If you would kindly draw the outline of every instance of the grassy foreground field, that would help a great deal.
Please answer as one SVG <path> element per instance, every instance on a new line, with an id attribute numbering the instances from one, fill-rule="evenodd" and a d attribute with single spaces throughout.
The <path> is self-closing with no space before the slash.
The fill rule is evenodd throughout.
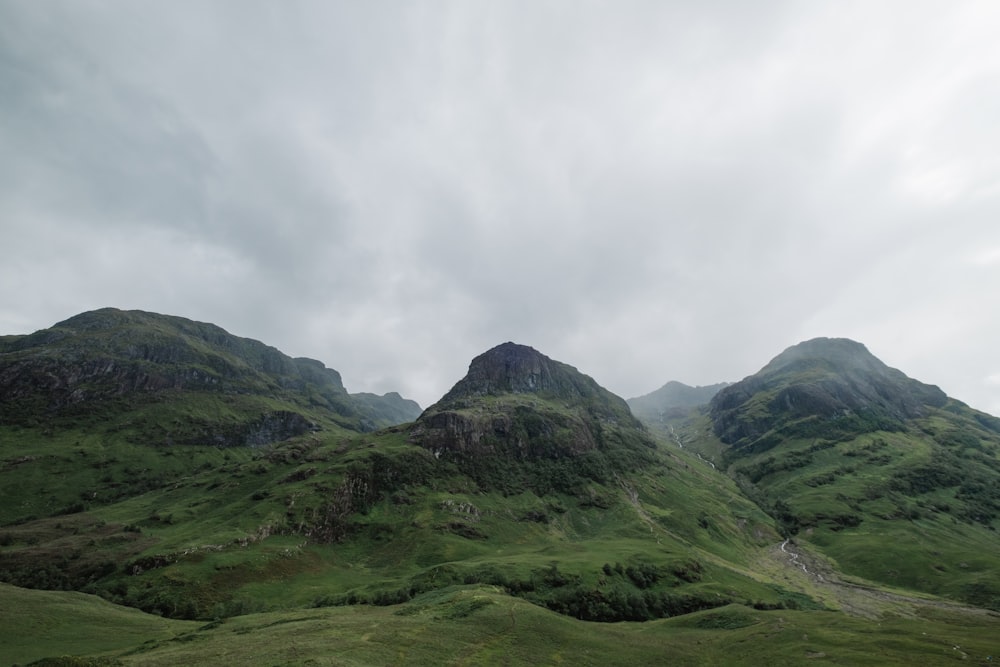
<path id="1" fill-rule="evenodd" d="M 490 587 L 452 587 L 420 596 L 406 604 L 386 607 L 358 606 L 252 614 L 210 623 L 172 621 L 115 606 L 83 594 L 30 591 L 0 586 L 0 614 L 5 630 L 0 641 L 2 664 L 26 664 L 46 658 L 75 655 L 81 660 L 45 661 L 40 664 L 183 665 L 213 664 L 256 665 L 765 665 L 835 664 L 840 665 L 912 665 L 989 664 L 1000 652 L 1000 619 L 991 614 L 951 612 L 927 608 L 910 617 L 888 615 L 873 621 L 831 611 L 753 610 L 738 604 L 648 623 L 591 624 L 556 614 Z"/>
<path id="2" fill-rule="evenodd" d="M 194 622 L 170 620 L 110 603 L 98 597 L 81 593 L 31 590 L 0 583 L 0 665 L 25 663 L 48 656 L 71 655 L 91 655 L 123 651 L 147 641 L 166 640 L 197 628 L 200 624 Z"/>

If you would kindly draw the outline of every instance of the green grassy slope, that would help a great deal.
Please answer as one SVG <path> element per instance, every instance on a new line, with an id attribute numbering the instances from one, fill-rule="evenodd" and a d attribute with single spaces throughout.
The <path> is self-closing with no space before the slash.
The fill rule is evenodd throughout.
<path id="1" fill-rule="evenodd" d="M 0 583 L 0 664 L 28 663 L 42 658 L 65 655 L 96 655 L 133 649 L 147 642 L 167 641 L 196 629 L 201 624 L 166 619 L 121 606 L 114 605 L 94 596 L 80 593 L 28 590 Z"/>
<path id="2" fill-rule="evenodd" d="M 19 608 L 9 621 L 20 631 L 17 641 L 0 637 L 0 655 L 18 662 L 59 655 L 104 656 L 108 664 L 156 666 L 221 664 L 280 665 L 623 665 L 646 664 L 694 665 L 795 665 L 812 663 L 851 665 L 915 665 L 988 664 L 987 657 L 996 655 L 998 622 L 995 617 L 930 611 L 914 617 L 889 616 L 876 623 L 833 612 L 781 610 L 761 611 L 735 605 L 647 623 L 594 624 L 563 616 L 504 594 L 493 586 L 455 586 L 422 595 L 405 604 L 381 607 L 363 606 L 295 610 L 248 615 L 206 624 L 178 622 L 113 608 L 96 598 L 75 594 L 26 591 L 0 586 L 0 609 Z"/>
<path id="3" fill-rule="evenodd" d="M 168 434 L 223 423 L 247 401 L 285 401 L 278 394 L 167 393 L 118 413 L 80 415 L 72 421 L 0 424 L 0 579 L 23 586 L 82 591 L 105 599 L 1 587 L 0 596 L 55 624 L 31 630 L 30 613 L 0 632 L 0 639 L 35 657 L 64 653 L 107 657 L 125 664 L 651 664 L 796 664 L 821 657 L 838 664 L 939 664 L 993 655 L 998 617 L 878 587 L 921 590 L 993 608 L 997 567 L 990 488 L 998 443 L 991 422 L 958 404 L 902 406 L 915 414 L 889 428 L 820 428 L 842 413 L 835 403 L 811 391 L 784 395 L 834 409 L 829 415 L 778 414 L 773 401 L 780 391 L 731 407 L 722 432 L 741 438 L 738 447 L 717 437 L 712 412 L 696 411 L 655 438 L 638 426 L 623 402 L 571 367 L 507 343 L 475 359 L 467 377 L 416 422 L 371 432 L 352 430 L 316 411 L 319 427 L 258 447 L 217 447 L 168 441 Z M 147 612 L 122 616 L 126 637 L 102 643 L 108 628 L 96 619 L 109 601 Z M 94 643 L 72 635 L 63 623 L 92 627 Z M 40 635 L 57 626 L 52 653 Z M 195 620 L 194 626 L 169 623 L 163 617 Z M 752 429 L 739 421 L 752 412 Z"/>
<path id="4" fill-rule="evenodd" d="M 438 460 L 427 450 L 407 442 L 405 432 L 396 430 L 349 439 L 307 436 L 205 469 L 163 488 L 88 511 L 0 528 L 0 566 L 8 565 L 8 580 L 27 585 L 63 580 L 116 601 L 174 616 L 206 619 L 238 613 L 302 605 L 398 601 L 441 586 L 478 581 L 504 586 L 524 597 L 577 616 L 606 620 L 653 617 L 735 601 L 771 606 L 800 603 L 786 592 L 745 572 L 758 548 L 779 539 L 769 518 L 740 495 L 731 481 L 677 456 L 654 449 L 655 464 L 638 471 L 611 474 L 601 483 L 587 478 L 565 491 L 539 494 L 525 487 L 517 493 L 482 488 L 453 464 Z"/>
<path id="5" fill-rule="evenodd" d="M 782 365 L 780 356 L 759 374 L 721 391 L 709 412 L 694 413 L 684 425 L 675 427 L 681 441 L 728 472 L 745 493 L 773 516 L 786 534 L 820 549 L 847 573 L 892 586 L 936 594 L 1000 610 L 1000 538 L 996 532 L 1000 510 L 1000 437 L 996 419 L 943 396 L 937 389 L 912 381 L 866 354 L 849 347 L 851 360 L 796 354 Z"/>
<path id="6" fill-rule="evenodd" d="M 817 545 L 847 572 L 886 584 L 934 593 L 1000 610 L 1000 539 L 997 535 L 997 490 L 1000 486 L 1000 462 L 996 458 L 1000 437 L 985 430 L 967 427 L 960 432 L 975 438 L 975 447 L 948 443 L 956 420 L 949 413 L 942 412 L 910 424 L 905 431 L 859 433 L 856 437 L 841 436 L 832 441 L 817 437 L 788 439 L 766 452 L 735 457 L 728 469 L 747 493 L 768 507 L 787 532 Z"/>

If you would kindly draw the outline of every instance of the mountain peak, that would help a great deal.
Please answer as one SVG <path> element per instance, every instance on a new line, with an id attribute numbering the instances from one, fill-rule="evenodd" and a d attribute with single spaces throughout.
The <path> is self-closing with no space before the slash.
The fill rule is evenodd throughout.
<path id="1" fill-rule="evenodd" d="M 824 363 L 830 367 L 843 371 L 885 372 L 892 370 L 877 358 L 861 343 L 845 338 L 836 338 L 818 337 L 799 343 L 788 348 L 774 358 L 761 370 L 760 374 L 774 373 L 793 365 Z"/>
<path id="2" fill-rule="evenodd" d="M 938 387 L 922 383 L 885 364 L 871 354 L 863 344 L 844 338 L 815 338 L 790 347 L 774 358 L 757 373 L 720 391 L 711 401 L 711 412 L 716 434 L 727 444 L 749 444 L 767 433 L 804 420 L 835 420 L 845 429 L 899 429 L 906 420 L 926 415 L 929 407 L 941 407 L 948 398 Z"/>
<path id="3" fill-rule="evenodd" d="M 571 366 L 553 360 L 529 346 L 506 342 L 483 353 L 473 359 L 466 375 L 440 401 L 446 403 L 466 397 L 508 394 L 540 394 L 549 397 L 580 398 L 590 398 L 596 395 L 601 389 L 597 383 Z"/>
<path id="4" fill-rule="evenodd" d="M 472 360 L 467 374 L 439 401 L 425 410 L 410 431 L 411 440 L 441 456 L 465 465 L 477 475 L 484 474 L 480 467 L 500 458 L 510 463 L 537 460 L 570 460 L 588 452 L 604 452 L 616 459 L 645 461 L 654 445 L 623 399 L 606 390 L 591 378 L 569 365 L 554 360 L 527 346 L 508 342 L 490 349 Z M 489 486 L 497 483 L 482 477 L 479 481 Z"/>
<path id="5" fill-rule="evenodd" d="M 284 403 L 284 412 L 297 414 L 301 423 L 314 421 L 312 415 L 351 430 L 366 430 L 410 421 L 419 414 L 419 405 L 397 397 L 353 397 L 348 395 L 338 372 L 315 360 L 290 357 L 260 341 L 236 336 L 213 324 L 144 311 L 104 308 L 79 314 L 28 335 L 9 337 L 0 342 L 0 407 L 8 420 L 13 417 L 30 423 L 43 414 L 47 420 L 100 409 L 123 411 L 151 403 L 184 405 L 186 396 L 209 402 L 225 395 L 228 414 L 241 412 L 234 405 L 246 406 L 252 425 L 269 416 L 259 417 L 260 397 Z M 209 427 L 191 427 L 197 440 L 216 425 L 198 415 Z M 237 442 L 227 436 L 227 444 Z"/>

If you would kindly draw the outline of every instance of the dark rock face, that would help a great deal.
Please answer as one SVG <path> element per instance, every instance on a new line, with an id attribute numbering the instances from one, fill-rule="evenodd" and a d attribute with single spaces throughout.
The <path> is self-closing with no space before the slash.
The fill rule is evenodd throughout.
<path id="1" fill-rule="evenodd" d="M 554 392 L 572 388 L 572 382 L 566 382 L 566 372 L 560 373 L 554 362 L 532 348 L 508 342 L 498 346 L 475 358 L 470 365 L 467 375 L 444 397 L 443 401 L 456 396 L 483 395 L 513 393 Z M 553 371 L 562 376 L 557 381 Z"/>
<path id="2" fill-rule="evenodd" d="M 253 447 L 258 447 L 281 441 L 316 430 L 317 426 L 298 413 L 287 411 L 276 411 L 278 412 L 266 413 L 253 423 L 249 424 L 242 435 L 242 445 Z"/>
<path id="3" fill-rule="evenodd" d="M 862 344 L 845 339 L 817 338 L 789 348 L 775 358 L 756 374 L 719 391 L 711 401 L 710 407 L 715 433 L 727 444 L 744 445 L 772 430 L 795 421 L 811 418 L 831 422 L 838 419 L 848 427 L 857 429 L 898 428 L 904 421 L 926 415 L 928 407 L 942 407 L 948 398 L 939 388 L 916 381 L 887 366 L 871 354 Z"/>
<path id="4" fill-rule="evenodd" d="M 508 342 L 479 355 L 471 362 L 468 373 L 436 404 L 436 408 L 462 403 L 472 398 L 508 394 L 533 394 L 546 399 L 587 405 L 588 409 L 598 412 L 609 418 L 633 421 L 626 401 L 607 391 L 591 378 L 568 365 L 551 359 L 530 347 Z"/>
<path id="5" fill-rule="evenodd" d="M 444 411 L 424 414 L 412 432 L 416 439 L 439 457 L 443 455 L 466 457 L 499 456 L 519 461 L 573 457 L 597 449 L 598 443 L 594 433 L 584 419 L 543 409 L 516 406 L 510 409 L 483 414 L 473 414 L 457 411 Z"/>

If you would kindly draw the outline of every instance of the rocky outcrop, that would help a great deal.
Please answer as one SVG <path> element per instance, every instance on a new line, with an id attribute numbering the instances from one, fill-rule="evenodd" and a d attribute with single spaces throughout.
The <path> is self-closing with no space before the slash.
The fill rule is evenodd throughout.
<path id="1" fill-rule="evenodd" d="M 475 358 L 470 365 L 468 373 L 437 403 L 425 410 L 410 430 L 410 440 L 432 451 L 436 457 L 469 463 L 496 459 L 515 462 L 574 459 L 590 452 L 634 451 L 652 448 L 653 444 L 645 430 L 633 416 L 624 400 L 601 387 L 592 379 L 570 366 L 551 359 L 527 346 L 505 343 Z"/>
<path id="2" fill-rule="evenodd" d="M 507 342 L 480 355 L 471 361 L 468 373 L 431 409 L 440 410 L 449 407 L 461 407 L 472 399 L 508 394 L 519 395 L 535 395 L 542 399 L 558 401 L 564 404 L 584 407 L 596 416 L 637 425 L 625 401 L 602 387 L 594 380 L 571 366 L 551 359 L 531 347 Z"/>
<path id="3" fill-rule="evenodd" d="M 317 425 L 307 419 L 298 413 L 286 411 L 277 411 L 263 414 L 259 419 L 252 422 L 245 427 L 240 444 L 252 447 L 257 447 L 283 441 L 318 429 Z"/>
<path id="4" fill-rule="evenodd" d="M 548 410 L 518 405 L 508 410 L 479 414 L 467 411 L 443 411 L 427 413 L 411 431 L 411 437 L 429 449 L 438 457 L 445 456 L 479 457 L 496 456 L 520 461 L 572 457 L 597 448 L 598 443 L 593 432 L 584 421 L 573 416 Z"/>

